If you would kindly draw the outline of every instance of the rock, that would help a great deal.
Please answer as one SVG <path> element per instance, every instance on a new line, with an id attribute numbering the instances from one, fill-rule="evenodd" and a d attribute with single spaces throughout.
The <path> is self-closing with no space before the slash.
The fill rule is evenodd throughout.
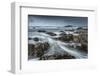
<path id="1" fill-rule="evenodd" d="M 38 30 L 38 32 L 47 32 L 44 30 Z"/>
<path id="2" fill-rule="evenodd" d="M 63 26 L 66 27 L 73 27 L 73 25 L 65 25 L 67 26 Z"/>
<path id="3" fill-rule="evenodd" d="M 68 42 L 73 41 L 73 35 L 72 34 L 68 34 L 62 33 L 58 39 L 59 40 L 63 41 L 64 42 Z"/>
<path id="4" fill-rule="evenodd" d="M 81 50 L 85 51 L 83 52 L 88 52 L 88 38 L 87 31 L 86 30 L 82 30 L 79 35 L 79 40 L 81 44 Z"/>
<path id="5" fill-rule="evenodd" d="M 52 36 L 56 36 L 56 34 L 52 32 L 48 32 L 46 33 Z"/>
<path id="6" fill-rule="evenodd" d="M 82 27 L 78 27 L 77 30 L 82 30 L 83 28 Z"/>
<path id="7" fill-rule="evenodd" d="M 75 59 L 75 57 L 68 54 L 65 55 L 61 56 L 63 55 L 59 55 L 54 59 Z"/>
<path id="8" fill-rule="evenodd" d="M 30 44 L 28 46 L 29 55 L 31 56 L 40 57 L 46 52 L 47 52 L 47 51 L 49 48 L 49 43 L 47 42 L 43 42 L 45 43 L 38 43 L 34 45 Z"/>
<path id="9" fill-rule="evenodd" d="M 33 39 L 29 37 L 28 40 L 32 40 Z"/>
<path id="10" fill-rule="evenodd" d="M 68 35 L 64 32 L 63 30 L 61 34 L 60 32 L 60 36 Z"/>
<path id="11" fill-rule="evenodd" d="M 59 32 L 63 32 L 65 31 L 61 31 Z"/>
<path id="12" fill-rule="evenodd" d="M 84 52 L 88 52 L 88 45 L 87 44 L 83 44 L 82 43 L 81 48 Z"/>
<path id="13" fill-rule="evenodd" d="M 35 41 L 39 41 L 39 38 L 36 37 L 32 39 Z"/>
<path id="14" fill-rule="evenodd" d="M 39 57 L 43 55 L 48 49 L 49 48 L 49 44 L 46 42 L 44 43 L 39 43 L 36 45 L 34 50 L 38 53 L 36 53 L 37 55 L 37 57 Z"/>
<path id="15" fill-rule="evenodd" d="M 73 36 L 73 42 L 78 43 L 79 43 L 79 36 Z"/>
<path id="16" fill-rule="evenodd" d="M 33 52 L 34 54 L 34 49 L 35 45 L 33 44 L 28 44 L 28 56 L 32 56 Z"/>
<path id="17" fill-rule="evenodd" d="M 40 60 L 50 60 L 63 59 L 75 59 L 75 57 L 67 53 L 62 54 L 64 55 L 59 54 L 49 55 L 47 55 L 40 57 Z"/>

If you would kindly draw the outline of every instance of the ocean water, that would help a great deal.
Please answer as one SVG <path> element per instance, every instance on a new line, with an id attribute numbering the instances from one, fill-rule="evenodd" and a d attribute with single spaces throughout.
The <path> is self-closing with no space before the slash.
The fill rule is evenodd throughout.
<path id="1" fill-rule="evenodd" d="M 39 38 L 40 41 L 38 42 L 48 42 L 50 45 L 50 47 L 47 53 L 45 54 L 44 55 L 44 56 L 48 56 L 53 55 L 56 53 L 63 54 L 65 52 L 66 52 L 73 56 L 77 59 L 86 59 L 88 56 L 88 54 L 84 52 L 74 49 L 71 49 L 65 46 L 73 44 L 71 43 L 65 43 L 61 41 L 52 39 L 55 37 L 49 35 L 44 32 L 28 32 L 29 36 L 29 37 L 34 38 L 36 37 Z M 32 40 L 28 40 L 28 44 L 35 44 L 38 43 Z M 62 33 L 58 31 L 54 31 L 52 32 L 56 33 L 59 38 L 59 34 Z M 35 58 L 31 59 L 34 61 L 34 60 L 38 60 L 38 58 L 33 59 Z M 67 31 L 67 33 L 68 33 L 68 32 Z"/>

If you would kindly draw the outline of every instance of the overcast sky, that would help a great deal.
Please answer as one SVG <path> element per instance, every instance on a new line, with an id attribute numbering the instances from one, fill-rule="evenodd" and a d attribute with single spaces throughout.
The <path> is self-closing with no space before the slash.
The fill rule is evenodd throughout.
<path id="1" fill-rule="evenodd" d="M 88 18 L 86 17 L 78 17 L 64 16 L 45 16 L 41 15 L 43 16 L 37 15 L 29 15 L 28 18 L 28 25 L 31 26 L 64 26 L 68 25 L 79 26 L 87 26 L 88 24 Z"/>

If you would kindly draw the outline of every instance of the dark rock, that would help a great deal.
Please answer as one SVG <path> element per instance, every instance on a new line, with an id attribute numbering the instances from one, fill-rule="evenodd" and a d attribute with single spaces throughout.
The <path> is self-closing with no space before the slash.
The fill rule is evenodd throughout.
<path id="1" fill-rule="evenodd" d="M 84 52 L 88 52 L 88 45 L 87 44 L 83 44 L 82 43 L 81 48 Z"/>
<path id="2" fill-rule="evenodd" d="M 62 33 L 59 35 L 62 36 L 67 35 L 63 30 Z"/>
<path id="3" fill-rule="evenodd" d="M 29 54 L 28 55 L 37 57 L 41 57 L 44 53 L 46 53 L 49 48 L 49 43 L 47 42 L 43 42 L 45 43 L 38 43 L 34 45 L 30 44 L 28 45 L 29 47 L 28 48 L 28 52 Z"/>
<path id="4" fill-rule="evenodd" d="M 73 27 L 73 25 L 65 25 L 67 26 L 63 26 L 66 27 Z"/>
<path id="5" fill-rule="evenodd" d="M 29 37 L 28 40 L 32 40 L 33 39 Z"/>
<path id="6" fill-rule="evenodd" d="M 38 32 L 47 32 L 44 30 L 38 30 Z"/>
<path id="7" fill-rule="evenodd" d="M 36 37 L 32 39 L 35 41 L 39 41 L 39 38 Z"/>
<path id="8" fill-rule="evenodd" d="M 63 34 L 65 33 L 61 34 L 59 38 L 58 39 L 64 42 L 68 42 L 73 41 L 73 35 L 71 34 Z"/>
<path id="9" fill-rule="evenodd" d="M 83 52 L 88 52 L 88 38 L 87 31 L 83 30 L 85 31 L 81 31 L 79 35 L 79 41 L 81 44 L 81 50 L 85 51 Z"/>
<path id="10" fill-rule="evenodd" d="M 48 32 L 46 33 L 52 36 L 56 36 L 56 34 L 52 32 Z"/>
<path id="11" fill-rule="evenodd" d="M 48 49 L 49 48 L 49 44 L 46 42 L 44 43 L 39 43 L 36 45 L 34 50 L 36 51 L 37 57 L 39 57 L 43 55 Z"/>
<path id="12" fill-rule="evenodd" d="M 83 28 L 82 27 L 78 27 L 77 30 L 82 30 Z"/>
<path id="13" fill-rule="evenodd" d="M 68 54 L 64 55 L 59 55 L 54 59 L 75 59 L 75 57 Z"/>
<path id="14" fill-rule="evenodd" d="M 75 59 L 75 57 L 67 53 L 66 53 L 62 55 L 60 54 L 56 54 L 48 56 L 49 55 L 47 55 L 40 57 L 40 60 L 49 60 L 62 59 Z"/>
<path id="15" fill-rule="evenodd" d="M 63 32 L 65 31 L 61 31 L 59 32 Z"/>
<path id="16" fill-rule="evenodd" d="M 28 44 L 28 56 L 32 56 L 33 52 L 34 54 L 34 49 L 35 45 L 33 44 Z"/>
<path id="17" fill-rule="evenodd" d="M 73 42 L 78 43 L 79 43 L 79 36 L 73 36 Z"/>

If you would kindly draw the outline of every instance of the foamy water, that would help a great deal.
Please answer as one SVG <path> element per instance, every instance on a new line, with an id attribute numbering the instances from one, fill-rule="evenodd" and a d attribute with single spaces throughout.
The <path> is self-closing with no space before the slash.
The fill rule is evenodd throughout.
<path id="1" fill-rule="evenodd" d="M 53 39 L 52 36 L 49 35 L 45 33 L 33 32 L 29 34 L 30 36 L 28 37 L 34 38 L 35 37 L 39 38 L 40 41 L 38 42 L 48 42 L 50 46 L 50 48 L 49 48 L 47 53 L 43 55 L 45 56 L 45 55 L 49 56 L 50 55 L 55 55 L 53 54 L 57 53 L 62 55 L 65 51 L 66 52 L 75 57 L 76 59 L 87 58 L 87 53 L 81 52 L 75 49 L 71 49 L 67 47 L 65 47 L 69 44 L 59 41 Z M 37 42 L 29 40 L 29 44 L 34 44 Z M 59 33 L 56 32 L 58 36 L 59 36 Z M 36 60 L 36 59 L 35 58 L 35 60 Z"/>

